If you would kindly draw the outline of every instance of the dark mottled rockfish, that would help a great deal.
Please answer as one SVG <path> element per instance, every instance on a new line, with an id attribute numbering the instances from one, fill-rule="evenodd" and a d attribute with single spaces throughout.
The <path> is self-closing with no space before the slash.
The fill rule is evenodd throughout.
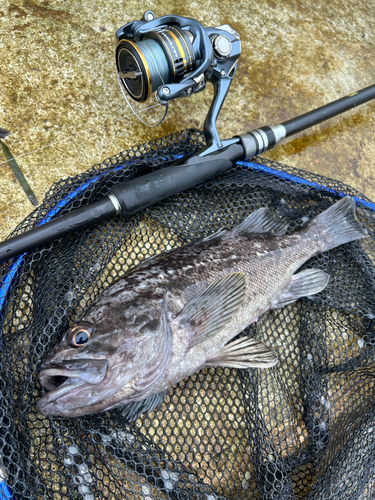
<path id="1" fill-rule="evenodd" d="M 148 261 L 106 289 L 70 329 L 46 361 L 40 374 L 41 385 L 48 391 L 38 402 L 37 408 L 43 415 L 78 416 L 96 413 L 125 404 L 124 413 L 130 420 L 158 406 L 168 388 L 202 368 L 213 366 L 244 368 L 266 368 L 277 364 L 277 355 L 263 343 L 253 338 L 245 337 L 231 340 L 267 310 L 284 306 L 302 297 L 318 293 L 327 285 L 330 275 L 320 270 L 308 269 L 295 273 L 312 256 L 367 235 L 355 218 L 355 202 L 347 196 L 313 219 L 301 229 L 286 237 L 287 224 L 274 218 L 269 209 L 262 207 L 230 231 L 222 230 L 208 237 Z"/>

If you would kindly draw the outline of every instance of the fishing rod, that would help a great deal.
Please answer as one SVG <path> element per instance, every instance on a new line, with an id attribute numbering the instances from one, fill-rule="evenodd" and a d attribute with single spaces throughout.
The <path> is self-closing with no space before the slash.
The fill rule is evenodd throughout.
<path id="1" fill-rule="evenodd" d="M 159 103 L 165 107 L 165 118 L 170 100 L 192 95 L 205 89 L 207 83 L 214 85 L 214 96 L 204 124 L 204 134 L 207 144 L 197 154 L 176 159 L 171 165 L 114 186 L 104 198 L 63 216 L 50 220 L 58 211 L 39 223 L 38 227 L 0 243 L 0 263 L 45 245 L 54 240 L 116 215 L 130 216 L 164 199 L 195 186 L 230 169 L 236 162 L 251 158 L 272 148 L 282 140 L 338 115 L 375 98 L 375 84 L 277 125 L 267 126 L 224 140 L 220 139 L 215 123 L 235 74 L 241 50 L 240 35 L 228 25 L 205 29 L 197 20 L 170 15 L 157 18 L 152 11 L 146 11 L 142 20 L 130 22 L 117 30 L 116 62 L 119 82 L 124 94 L 139 103 L 146 102 L 153 93 Z"/>

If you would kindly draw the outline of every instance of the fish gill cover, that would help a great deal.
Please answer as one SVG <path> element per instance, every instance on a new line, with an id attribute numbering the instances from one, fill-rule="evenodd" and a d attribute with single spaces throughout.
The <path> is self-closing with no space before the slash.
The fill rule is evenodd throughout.
<path id="1" fill-rule="evenodd" d="M 373 499 L 375 488 L 375 414 L 374 399 L 375 349 L 374 212 L 370 201 L 341 183 L 259 158 L 251 163 L 242 162 L 223 175 L 162 202 L 130 218 L 112 218 L 15 260 L 13 264 L 0 264 L 1 353 L 0 366 L 0 498 L 65 500 L 70 499 L 203 499 Z M 160 406 L 129 424 L 119 409 L 80 418 L 45 417 L 36 411 L 36 404 L 43 393 L 38 377 L 43 361 L 78 317 L 113 282 L 145 259 L 223 229 L 230 229 L 259 207 L 268 207 L 294 231 L 347 194 L 356 200 L 358 219 L 371 237 L 344 245 L 310 259 L 302 268 L 318 268 L 330 274 L 329 286 L 316 295 L 264 314 L 246 329 L 246 334 L 261 340 L 278 354 L 279 364 L 266 370 L 213 367 L 202 370 L 171 388 Z M 189 130 L 130 149 L 76 177 L 62 180 L 52 187 L 45 200 L 12 234 L 17 235 L 56 213 L 62 214 L 105 196 L 113 185 L 172 161 L 179 155 L 197 152 L 204 140 L 202 132 Z"/>

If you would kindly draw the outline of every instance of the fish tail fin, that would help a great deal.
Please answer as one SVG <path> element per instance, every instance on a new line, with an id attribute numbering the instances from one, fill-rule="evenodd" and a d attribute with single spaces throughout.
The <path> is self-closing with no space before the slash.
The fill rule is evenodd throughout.
<path id="1" fill-rule="evenodd" d="M 366 237 L 368 234 L 366 229 L 362 227 L 356 217 L 355 210 L 355 202 L 351 197 L 346 196 L 326 210 L 314 218 L 309 224 L 308 228 L 319 227 L 319 233 L 323 236 L 324 242 L 324 252 L 343 244 Z"/>

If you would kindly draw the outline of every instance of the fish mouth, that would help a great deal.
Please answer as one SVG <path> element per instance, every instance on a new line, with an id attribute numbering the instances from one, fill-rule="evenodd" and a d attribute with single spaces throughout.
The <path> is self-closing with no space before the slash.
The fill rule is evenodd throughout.
<path id="1" fill-rule="evenodd" d="M 48 363 L 44 365 L 42 370 L 39 375 L 39 379 L 42 386 L 47 392 L 37 403 L 36 408 L 41 414 L 48 415 L 63 415 L 64 411 L 61 406 L 74 399 L 74 395 L 88 387 L 100 384 L 105 378 L 108 366 L 108 361 L 104 359 L 84 359 L 80 360 L 63 361 L 60 363 Z"/>
<path id="2" fill-rule="evenodd" d="M 104 359 L 83 359 L 85 360 L 69 361 L 62 361 L 61 363 L 45 364 L 39 376 L 40 382 L 43 388 L 48 391 L 54 391 L 64 386 L 77 384 L 77 382 L 83 382 L 92 385 L 100 384 L 103 380 L 106 374 L 108 366 L 108 361 Z"/>
<path id="3" fill-rule="evenodd" d="M 58 388 L 66 382 L 70 377 L 58 374 L 54 375 L 48 375 L 48 371 L 41 376 L 40 377 L 40 381 L 43 388 L 48 391 L 52 391 Z"/>

